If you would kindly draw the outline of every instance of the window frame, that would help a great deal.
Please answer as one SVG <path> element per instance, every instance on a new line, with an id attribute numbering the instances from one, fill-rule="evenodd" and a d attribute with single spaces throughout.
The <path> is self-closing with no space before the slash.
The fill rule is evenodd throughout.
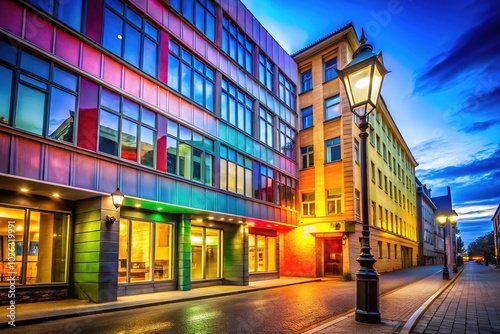
<path id="1" fill-rule="evenodd" d="M 323 70 L 324 76 L 324 82 L 327 82 L 334 79 L 338 77 L 338 76 L 335 70 L 336 69 L 338 65 L 338 61 L 337 57 L 333 57 L 324 61 L 323 65 L 324 71 Z"/>
<path id="2" fill-rule="evenodd" d="M 341 149 L 341 138 L 339 137 L 335 137 L 325 141 L 325 163 L 328 163 L 337 162 L 342 160 Z M 338 157 L 336 160 L 337 154 L 338 151 Z"/>
<path id="3" fill-rule="evenodd" d="M 309 69 L 301 73 L 301 93 L 303 93 L 312 90 L 312 69 Z"/>

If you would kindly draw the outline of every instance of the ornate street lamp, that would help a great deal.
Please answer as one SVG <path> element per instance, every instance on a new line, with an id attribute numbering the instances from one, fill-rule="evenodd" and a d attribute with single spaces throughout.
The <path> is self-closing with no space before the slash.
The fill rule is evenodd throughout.
<path id="1" fill-rule="evenodd" d="M 376 108 L 384 76 L 388 73 L 383 64 L 381 53 L 376 55 L 372 52 L 373 48 L 370 44 L 366 44 L 367 39 L 363 29 L 359 48 L 354 52 L 352 61 L 341 70 L 336 70 L 345 88 L 352 113 L 359 118 L 361 161 L 361 195 L 362 217 L 362 244 L 361 253 L 357 260 L 361 266 L 356 273 L 357 280 L 356 291 L 356 312 L 355 317 L 356 321 L 366 323 L 381 323 L 381 318 L 379 308 L 379 275 L 373 266 L 376 261 L 370 251 L 369 230 L 369 200 L 366 144 L 368 123 L 368 116 L 372 110 Z"/>
<path id="2" fill-rule="evenodd" d="M 446 240 L 446 224 L 448 221 L 451 225 L 455 225 L 458 219 L 458 214 L 454 211 L 449 214 L 450 215 L 445 215 L 445 214 L 437 216 L 436 218 L 439 224 L 443 226 L 444 251 L 444 259 L 443 268 L 442 279 L 445 280 L 449 280 L 449 272 L 447 264 Z"/>
<path id="3" fill-rule="evenodd" d="M 114 192 L 110 194 L 112 202 L 116 209 L 118 210 L 121 206 L 123 202 L 124 198 L 124 194 L 120 192 L 120 190 L 118 187 Z M 116 220 L 117 219 L 113 216 L 106 215 L 106 222 L 109 224 L 113 224 Z"/>

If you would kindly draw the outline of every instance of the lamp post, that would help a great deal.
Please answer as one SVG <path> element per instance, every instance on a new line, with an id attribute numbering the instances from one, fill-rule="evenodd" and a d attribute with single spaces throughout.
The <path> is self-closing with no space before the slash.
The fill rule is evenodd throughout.
<path id="1" fill-rule="evenodd" d="M 361 196 L 362 218 L 362 246 L 360 255 L 357 260 L 360 265 L 359 269 L 356 273 L 357 282 L 356 287 L 356 310 L 355 317 L 356 321 L 366 323 L 381 323 L 381 318 L 379 308 L 379 275 L 373 266 L 376 261 L 371 253 L 369 237 L 369 202 L 366 140 L 368 136 L 367 130 L 368 126 L 368 116 L 376 107 L 384 77 L 388 72 L 384 67 L 381 54 L 376 55 L 372 52 L 373 48 L 370 44 L 366 44 L 367 40 L 363 29 L 359 48 L 354 52 L 352 61 L 341 70 L 336 70 L 345 88 L 352 113 L 359 118 L 361 161 Z"/>
<path id="2" fill-rule="evenodd" d="M 458 217 L 458 216 L 455 211 L 454 211 L 447 215 L 445 214 L 437 216 L 438 223 L 443 226 L 444 251 L 444 259 L 443 268 L 442 279 L 445 280 L 449 280 L 449 272 L 447 264 L 446 240 L 446 223 L 448 222 L 452 225 L 456 224 Z"/>

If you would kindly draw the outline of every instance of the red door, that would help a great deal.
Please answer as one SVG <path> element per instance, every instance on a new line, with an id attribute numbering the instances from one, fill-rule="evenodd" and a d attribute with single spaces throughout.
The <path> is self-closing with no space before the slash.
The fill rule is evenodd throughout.
<path id="1" fill-rule="evenodd" d="M 337 275 L 341 275 L 343 271 L 342 268 L 342 242 L 341 238 L 324 238 L 324 275 L 327 276 Z"/>

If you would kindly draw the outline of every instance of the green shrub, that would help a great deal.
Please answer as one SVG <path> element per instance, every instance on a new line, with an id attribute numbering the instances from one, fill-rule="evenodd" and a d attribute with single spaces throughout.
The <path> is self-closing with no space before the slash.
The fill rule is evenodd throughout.
<path id="1" fill-rule="evenodd" d="M 347 271 L 346 271 L 344 272 L 343 272 L 342 276 L 342 280 L 345 281 L 351 281 L 352 279 L 351 273 Z"/>

